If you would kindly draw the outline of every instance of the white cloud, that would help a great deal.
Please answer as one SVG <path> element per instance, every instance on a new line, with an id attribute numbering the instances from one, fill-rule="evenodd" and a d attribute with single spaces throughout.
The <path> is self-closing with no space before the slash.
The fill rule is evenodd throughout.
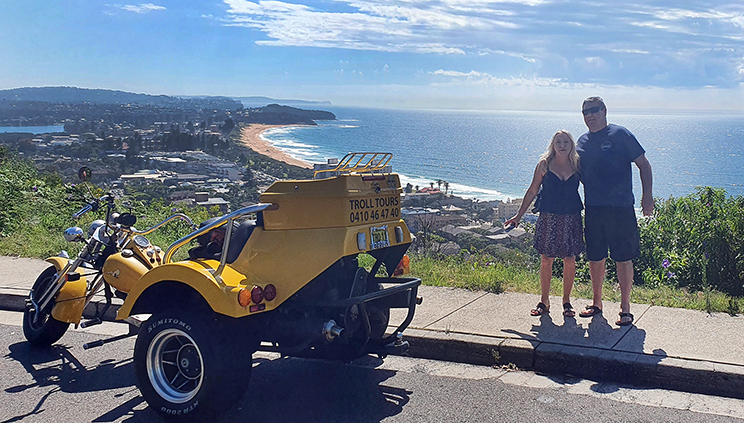
<path id="1" fill-rule="evenodd" d="M 646 55 L 650 54 L 650 52 L 645 50 L 635 49 L 610 49 L 609 51 L 614 53 L 629 54 L 635 54 Z"/>
<path id="2" fill-rule="evenodd" d="M 671 7 L 661 0 L 630 4 L 618 3 L 612 0 L 594 0 L 590 7 L 550 0 L 299 0 L 300 4 L 274 0 L 223 0 L 229 9 L 221 21 L 226 25 L 247 27 L 262 34 L 254 43 L 272 47 L 292 46 L 427 55 L 463 56 L 470 67 L 477 66 L 494 76 L 509 79 L 509 74 L 524 74 L 575 82 L 612 81 L 634 84 L 665 84 L 684 87 L 713 85 L 721 86 L 739 82 L 740 59 L 744 53 L 744 8 L 730 0 L 719 0 L 714 9 Z M 518 58 L 523 62 L 499 60 L 495 55 Z M 602 17 L 609 14 L 615 17 L 603 22 Z M 369 72 L 379 71 L 379 67 L 364 69 Z M 476 74 L 468 73 L 468 78 L 478 78 Z M 410 61 L 429 60 L 412 57 Z"/>
<path id="3" fill-rule="evenodd" d="M 739 16 L 734 16 L 731 20 L 733 24 L 739 27 L 744 29 L 744 15 L 737 15 Z"/>
<path id="4" fill-rule="evenodd" d="M 274 1 L 224 0 L 229 7 L 226 25 L 247 27 L 262 30 L 270 40 L 259 40 L 257 44 L 271 46 L 306 46 L 394 52 L 411 52 L 425 54 L 465 54 L 465 48 L 458 43 L 452 42 L 450 36 L 469 32 L 475 34 L 501 29 L 517 29 L 518 25 L 511 22 L 480 17 L 475 14 L 458 13 L 444 6 L 426 7 L 422 4 L 403 5 L 383 2 L 353 1 L 337 1 L 352 8 L 354 12 L 331 12 L 307 6 Z"/>
<path id="5" fill-rule="evenodd" d="M 598 68 L 602 67 L 606 65 L 606 62 L 600 57 L 587 57 L 583 59 L 583 61 L 588 67 L 594 67 Z"/>
<path id="6" fill-rule="evenodd" d="M 433 72 L 429 72 L 430 74 L 437 75 L 447 76 L 460 77 L 466 77 L 470 78 L 475 77 L 487 77 L 490 75 L 483 73 L 477 72 L 473 70 L 467 73 L 456 71 L 446 71 L 442 69 Z"/>
<path id="7" fill-rule="evenodd" d="M 151 3 L 146 4 L 130 5 L 119 6 L 123 10 L 133 12 L 141 14 L 149 13 L 155 11 L 162 10 L 166 10 L 166 7 L 156 5 Z"/>
<path id="8" fill-rule="evenodd" d="M 518 58 L 530 63 L 537 63 L 538 59 L 534 57 L 530 57 L 524 54 L 504 51 L 502 50 L 495 50 L 488 48 L 480 49 L 477 54 L 482 56 L 492 54 L 504 55 L 513 57 Z"/>

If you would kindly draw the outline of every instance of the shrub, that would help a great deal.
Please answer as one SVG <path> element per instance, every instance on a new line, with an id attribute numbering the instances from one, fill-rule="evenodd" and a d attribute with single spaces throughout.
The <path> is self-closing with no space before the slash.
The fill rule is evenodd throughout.
<path id="1" fill-rule="evenodd" d="M 636 280 L 651 287 L 665 285 L 707 291 L 714 289 L 736 296 L 744 295 L 744 261 L 744 197 L 728 197 L 724 189 L 700 186 L 695 193 L 685 197 L 671 198 L 657 203 L 653 219 L 645 219 L 640 221 L 641 247 L 641 256 L 636 263 Z"/>

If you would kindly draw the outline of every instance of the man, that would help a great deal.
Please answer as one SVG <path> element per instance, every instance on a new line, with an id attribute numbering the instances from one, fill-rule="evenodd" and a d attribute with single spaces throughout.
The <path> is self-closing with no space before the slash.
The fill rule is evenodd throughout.
<path id="1" fill-rule="evenodd" d="M 639 254 L 639 234 L 634 205 L 635 201 L 632 190 L 632 162 L 638 167 L 643 190 L 641 204 L 643 214 L 648 217 L 653 213 L 654 203 L 652 192 L 652 169 L 643 149 L 633 134 L 622 126 L 607 123 L 607 111 L 604 101 L 599 97 L 590 97 L 583 101 L 582 112 L 589 131 L 580 137 L 577 143 L 585 195 L 585 231 L 587 258 L 590 262 L 590 274 L 593 290 L 593 303 L 580 313 L 580 317 L 589 317 L 602 312 L 602 289 L 605 276 L 605 261 L 608 255 L 616 262 L 618 279 L 621 292 L 621 312 L 616 324 L 622 326 L 633 324 L 634 317 L 630 312 L 630 294 L 633 281 L 633 261 Z"/>

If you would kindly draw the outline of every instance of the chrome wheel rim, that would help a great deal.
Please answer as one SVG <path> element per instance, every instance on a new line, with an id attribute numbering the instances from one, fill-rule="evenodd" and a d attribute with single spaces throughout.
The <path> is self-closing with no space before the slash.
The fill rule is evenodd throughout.
<path id="1" fill-rule="evenodd" d="M 203 381 L 203 360 L 201 352 L 193 338 L 183 331 L 176 329 L 166 329 L 156 335 L 149 345 L 146 358 L 148 376 L 152 386 L 163 399 L 171 403 L 184 403 L 194 398 L 199 391 Z"/>

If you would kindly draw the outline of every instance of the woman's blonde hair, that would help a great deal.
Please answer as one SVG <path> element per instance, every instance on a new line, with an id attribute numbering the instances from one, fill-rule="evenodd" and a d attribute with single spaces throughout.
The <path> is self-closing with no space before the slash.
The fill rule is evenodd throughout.
<path id="1" fill-rule="evenodd" d="M 566 135 L 571 140 L 571 145 L 568 157 L 569 161 L 574 172 L 580 172 L 579 156 L 576 150 L 576 145 L 573 136 L 566 130 L 559 130 L 554 134 L 549 143 L 547 149 L 540 157 L 540 161 L 545 161 L 548 166 L 553 159 L 554 159 L 556 155 L 554 146 L 556 137 L 562 134 Z"/>

